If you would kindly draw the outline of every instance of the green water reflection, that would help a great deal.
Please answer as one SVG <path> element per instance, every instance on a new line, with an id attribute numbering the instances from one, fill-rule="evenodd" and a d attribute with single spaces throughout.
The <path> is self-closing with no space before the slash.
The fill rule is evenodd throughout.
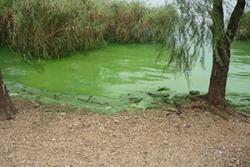
<path id="1" fill-rule="evenodd" d="M 11 91 L 20 94 L 24 93 L 35 97 L 36 92 L 40 95 L 39 99 L 45 99 L 45 96 L 51 96 L 52 100 L 47 97 L 47 101 L 58 101 L 61 95 L 65 95 L 64 101 L 68 104 L 78 105 L 83 104 L 79 97 L 85 101 L 90 101 L 89 97 L 101 98 L 109 108 L 118 104 L 113 101 L 120 101 L 119 105 L 122 105 L 122 97 L 131 94 L 153 91 L 159 88 L 164 87 L 170 88 L 173 92 L 180 93 L 186 93 L 190 90 L 198 90 L 202 92 L 207 92 L 211 67 L 211 53 L 207 52 L 206 63 L 206 69 L 203 69 L 198 63 L 191 73 L 190 82 L 190 87 L 188 87 L 187 81 L 184 76 L 176 76 L 168 69 L 163 70 L 166 66 L 168 58 L 168 51 L 162 53 L 160 58 L 156 58 L 161 48 L 157 45 L 138 44 L 132 45 L 117 45 L 113 44 L 97 50 L 90 51 L 86 53 L 77 53 L 61 60 L 37 61 L 25 62 L 18 58 L 18 56 L 6 49 L 0 49 L 0 66 L 3 70 L 5 79 Z M 233 45 L 232 54 L 232 58 L 229 77 L 228 79 L 227 96 L 234 104 L 243 105 L 247 111 L 250 105 L 250 42 L 237 42 Z"/>

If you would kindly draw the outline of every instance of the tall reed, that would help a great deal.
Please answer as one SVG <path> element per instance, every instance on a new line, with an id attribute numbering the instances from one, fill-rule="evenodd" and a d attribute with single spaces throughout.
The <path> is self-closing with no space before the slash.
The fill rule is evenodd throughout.
<path id="1" fill-rule="evenodd" d="M 173 7 L 169 6 L 155 7 L 148 7 L 143 3 L 135 1 L 130 2 L 126 1 L 117 1 L 119 2 L 112 3 L 110 7 L 112 14 L 110 17 L 108 30 L 106 33 L 106 37 L 107 41 L 114 42 L 127 43 L 131 43 L 159 42 L 163 42 L 165 38 L 166 32 L 171 26 L 171 21 L 177 19 L 178 15 L 176 11 Z"/>
<path id="2" fill-rule="evenodd" d="M 34 58 L 45 59 L 54 58 L 58 59 L 67 54 L 76 51 L 87 50 L 103 46 L 106 42 L 127 43 L 164 42 L 166 32 L 169 28 L 172 20 L 176 19 L 177 13 L 175 9 L 169 6 L 153 8 L 149 7 L 142 3 L 135 1 L 130 2 L 126 1 L 110 1 L 88 0 L 57 0 L 53 1 L 49 0 L 23 0 L 21 1 L 16 1 L 9 11 L 11 15 L 7 14 L 6 16 L 12 16 L 12 18 L 8 17 L 7 21 L 12 20 L 13 24 L 12 28 L 3 24 L 8 33 L 3 38 L 8 40 L 11 46 L 20 52 L 26 58 Z"/>
<path id="3" fill-rule="evenodd" d="M 12 1 L 10 0 L 1 0 L 0 3 L 0 46 L 5 44 L 8 43 L 8 42 L 10 38 L 10 32 L 13 31 L 14 25 L 14 16 L 12 10 L 11 11 Z"/>
<path id="4" fill-rule="evenodd" d="M 245 13 L 242 18 L 240 22 L 240 24 L 237 36 L 239 38 L 237 39 L 244 40 L 250 40 L 250 11 L 249 11 Z"/>
<path id="5" fill-rule="evenodd" d="M 77 0 L 73 1 L 61 0 L 54 1 L 48 0 L 23 0 L 17 2 L 15 6 L 16 25 L 16 29 L 12 44 L 16 48 L 26 57 L 31 58 L 59 58 L 67 53 L 79 50 L 87 50 L 91 48 L 98 47 L 104 43 L 103 37 L 104 31 L 103 23 L 97 17 L 94 13 L 88 9 L 93 6 L 91 1 L 85 1 Z"/>

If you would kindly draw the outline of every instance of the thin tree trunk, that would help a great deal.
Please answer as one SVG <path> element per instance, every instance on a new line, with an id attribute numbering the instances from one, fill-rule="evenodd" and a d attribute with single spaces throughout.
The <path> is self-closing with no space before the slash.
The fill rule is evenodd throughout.
<path id="1" fill-rule="evenodd" d="M 12 118 L 13 118 L 14 114 L 16 113 L 16 109 L 13 104 L 8 93 L 5 83 L 4 83 L 1 71 L 0 69 L 0 120 L 8 120 Z"/>

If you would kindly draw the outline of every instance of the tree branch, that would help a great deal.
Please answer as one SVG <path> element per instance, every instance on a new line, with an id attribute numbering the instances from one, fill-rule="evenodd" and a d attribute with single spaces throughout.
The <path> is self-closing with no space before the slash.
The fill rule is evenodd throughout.
<path id="1" fill-rule="evenodd" d="M 237 0 L 237 3 L 231 15 L 227 29 L 226 34 L 227 38 L 228 38 L 230 43 L 232 42 L 236 34 L 239 24 L 241 18 L 244 12 L 245 7 L 246 5 L 246 1 L 244 0 Z"/>
<path id="2" fill-rule="evenodd" d="M 214 44 L 223 39 L 225 35 L 224 26 L 224 17 L 223 4 L 223 0 L 213 0 L 213 7 L 211 13 L 211 15 L 213 23 L 211 27 L 211 30 L 213 37 Z"/>

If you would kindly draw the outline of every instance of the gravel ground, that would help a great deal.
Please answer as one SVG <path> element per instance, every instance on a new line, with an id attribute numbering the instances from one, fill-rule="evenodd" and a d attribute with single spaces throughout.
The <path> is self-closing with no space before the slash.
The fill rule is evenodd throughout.
<path id="1" fill-rule="evenodd" d="M 183 107 L 181 114 L 170 108 L 120 113 L 112 116 L 85 112 L 75 109 L 70 109 L 60 106 L 42 106 L 38 104 L 25 101 L 14 100 L 19 112 L 14 120 L 0 122 L 0 167 L 113 167 L 141 167 L 225 167 L 250 167 L 250 119 L 237 117 L 231 118 L 225 120 L 218 116 L 194 107 L 194 105 Z"/>

